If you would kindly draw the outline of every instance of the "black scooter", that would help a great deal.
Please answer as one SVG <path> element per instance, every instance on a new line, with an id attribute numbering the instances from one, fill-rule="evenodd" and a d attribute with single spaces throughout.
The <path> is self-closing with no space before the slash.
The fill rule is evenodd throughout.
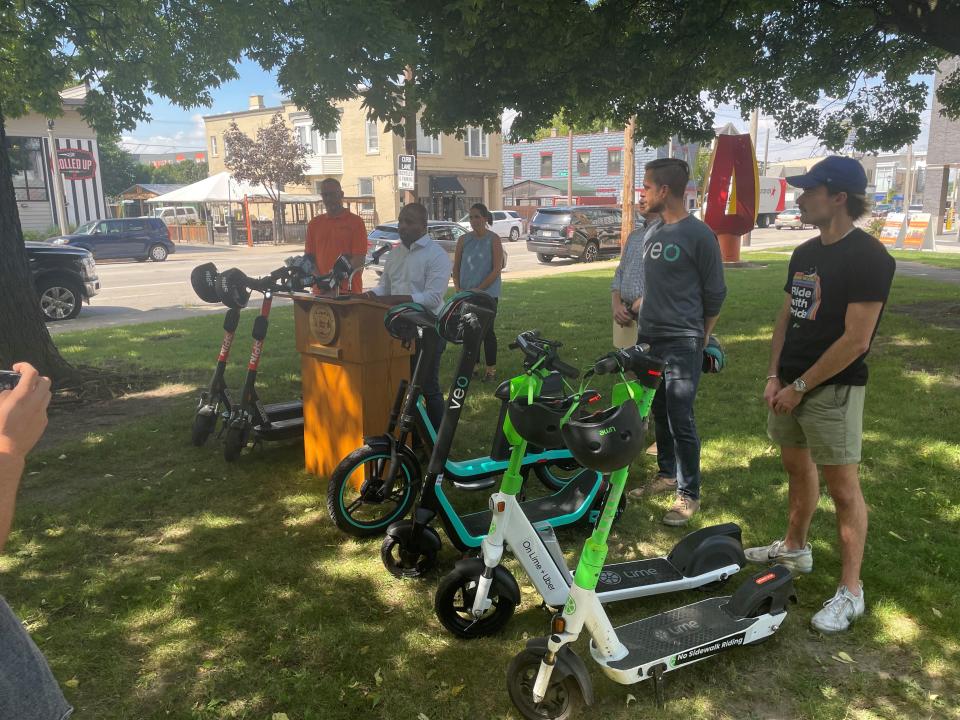
<path id="1" fill-rule="evenodd" d="M 269 316 L 274 292 L 303 293 L 313 286 L 337 294 L 343 280 L 350 281 L 362 268 L 354 269 L 346 256 L 339 256 L 330 274 L 317 275 L 313 257 L 309 255 L 288 258 L 284 266 L 261 278 L 250 278 L 234 267 L 219 274 L 214 263 L 207 263 L 194 269 L 190 278 L 195 291 L 205 302 L 221 302 L 229 307 L 224 323 L 225 333 L 217 365 L 209 388 L 201 397 L 193 424 L 192 440 L 195 445 L 202 445 L 214 430 L 219 417 L 225 422 L 220 432 L 225 434 L 224 456 L 227 461 L 234 461 L 252 438 L 254 443 L 303 438 L 303 414 L 302 399 L 265 405 L 261 402 L 256 389 L 256 378 L 269 323 Z M 239 311 L 247 305 L 252 290 L 264 295 L 259 316 L 255 319 L 252 332 L 253 345 L 239 402 L 232 402 L 225 380 L 225 369 L 239 320 Z M 389 248 L 382 248 L 372 256 L 377 259 Z"/>

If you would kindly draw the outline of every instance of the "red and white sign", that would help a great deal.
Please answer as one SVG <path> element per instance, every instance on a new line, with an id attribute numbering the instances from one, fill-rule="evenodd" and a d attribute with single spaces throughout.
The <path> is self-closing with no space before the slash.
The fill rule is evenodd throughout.
<path id="1" fill-rule="evenodd" d="M 57 165 L 64 179 L 70 181 L 80 181 L 93 179 L 96 175 L 97 163 L 92 151 L 79 148 L 58 148 L 57 153 Z"/>

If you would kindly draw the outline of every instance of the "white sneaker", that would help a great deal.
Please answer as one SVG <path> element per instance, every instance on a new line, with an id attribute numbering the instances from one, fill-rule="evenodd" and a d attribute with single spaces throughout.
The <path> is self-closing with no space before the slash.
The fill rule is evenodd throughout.
<path id="1" fill-rule="evenodd" d="M 825 602 L 823 608 L 812 617 L 811 623 L 814 629 L 822 633 L 834 633 L 846 631 L 854 619 L 864 614 L 865 610 L 865 604 L 863 588 L 861 583 L 859 596 L 854 595 L 842 584 L 832 598 Z"/>
<path id="2" fill-rule="evenodd" d="M 747 560 L 754 563 L 782 564 L 795 575 L 799 573 L 811 573 L 813 568 L 812 549 L 808 542 L 804 548 L 797 550 L 790 550 L 786 548 L 785 539 L 780 539 L 766 546 L 746 548 L 744 554 Z"/>

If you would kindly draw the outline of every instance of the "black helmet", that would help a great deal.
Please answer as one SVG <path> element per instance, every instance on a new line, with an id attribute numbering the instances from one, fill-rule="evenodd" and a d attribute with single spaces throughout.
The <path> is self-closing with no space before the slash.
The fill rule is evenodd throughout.
<path id="1" fill-rule="evenodd" d="M 486 293 L 479 291 L 460 291 L 450 298 L 439 311 L 436 327 L 438 334 L 444 339 L 454 344 L 463 344 L 463 326 L 461 316 L 464 304 L 468 304 L 488 309 L 495 312 L 496 306 L 496 300 Z"/>
<path id="2" fill-rule="evenodd" d="M 217 287 L 222 303 L 231 308 L 242 308 L 246 306 L 250 296 L 250 291 L 247 286 L 248 278 L 243 272 L 236 268 L 230 268 L 217 277 Z"/>
<path id="3" fill-rule="evenodd" d="M 544 448 L 553 448 L 562 447 L 561 422 L 575 400 L 574 395 L 566 398 L 554 399 L 539 398 L 530 403 L 527 397 L 519 397 L 509 403 L 508 412 L 510 421 L 520 436 L 529 442 Z"/>
<path id="4" fill-rule="evenodd" d="M 195 292 L 204 302 L 211 303 L 221 303 L 221 298 L 217 286 L 218 271 L 214 263 L 209 262 L 195 267 L 191 273 L 191 284 Z"/>
<path id="5" fill-rule="evenodd" d="M 577 420 L 572 419 L 562 426 L 561 432 L 564 443 L 578 463 L 585 467 L 604 473 L 611 473 L 627 466 L 642 452 L 645 440 L 644 425 L 635 402 L 629 401 Z"/>
<path id="6" fill-rule="evenodd" d="M 386 311 L 384 318 L 384 324 L 389 334 L 396 339 L 407 342 L 417 339 L 417 329 L 419 325 L 410 318 L 411 313 L 421 313 L 429 317 L 430 315 L 420 303 L 408 302 L 393 306 Z"/>

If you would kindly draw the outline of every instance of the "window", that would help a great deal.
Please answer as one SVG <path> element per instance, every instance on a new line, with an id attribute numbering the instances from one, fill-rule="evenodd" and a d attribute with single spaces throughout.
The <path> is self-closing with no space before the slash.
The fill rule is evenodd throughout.
<path id="1" fill-rule="evenodd" d="M 540 178 L 549 178 L 553 176 L 552 165 L 552 153 L 543 153 L 540 158 Z"/>
<path id="2" fill-rule="evenodd" d="M 12 178 L 17 201 L 48 201 L 47 187 L 43 169 L 41 138 L 8 136 L 6 139 L 8 155 L 12 166 Z"/>
<path id="3" fill-rule="evenodd" d="M 211 156 L 218 157 L 218 142 L 216 136 L 211 136 L 210 139 Z"/>
<path id="4" fill-rule="evenodd" d="M 518 154 L 513 154 L 513 173 L 514 179 L 518 179 L 522 177 L 522 155 Z"/>
<path id="5" fill-rule="evenodd" d="M 325 155 L 340 155 L 340 130 L 334 132 L 321 135 L 318 131 L 313 132 L 316 139 L 316 147 L 318 150 L 318 154 Z"/>
<path id="6" fill-rule="evenodd" d="M 358 178 L 358 194 L 361 196 L 371 196 L 374 194 L 373 187 L 373 179 L 368 177 L 363 178 Z"/>
<path id="7" fill-rule="evenodd" d="M 496 211 L 492 213 L 494 221 L 502 221 L 507 219 L 506 213 L 501 211 Z"/>
<path id="8" fill-rule="evenodd" d="M 311 127 L 308 125 L 298 125 L 296 128 L 297 138 L 300 144 L 305 150 L 306 154 L 314 154 L 314 148 L 311 137 Z"/>
<path id="9" fill-rule="evenodd" d="M 577 174 L 580 176 L 589 176 L 590 172 L 590 150 L 579 150 L 576 152 L 577 158 Z"/>
<path id="10" fill-rule="evenodd" d="M 426 136 L 419 122 L 417 124 L 417 150 L 418 154 L 422 154 L 439 155 L 441 151 L 440 148 L 440 137 L 436 135 L 432 136 Z"/>
<path id="11" fill-rule="evenodd" d="M 607 175 L 620 175 L 622 168 L 622 148 L 609 148 L 608 151 Z"/>
<path id="12" fill-rule="evenodd" d="M 487 134 L 480 128 L 471 127 L 466 130 L 465 145 L 465 152 L 467 157 L 488 157 L 488 151 Z"/>
<path id="13" fill-rule="evenodd" d="M 377 124 L 375 120 L 367 120 L 365 125 L 366 131 L 366 150 L 367 154 L 379 154 L 379 133 Z"/>

